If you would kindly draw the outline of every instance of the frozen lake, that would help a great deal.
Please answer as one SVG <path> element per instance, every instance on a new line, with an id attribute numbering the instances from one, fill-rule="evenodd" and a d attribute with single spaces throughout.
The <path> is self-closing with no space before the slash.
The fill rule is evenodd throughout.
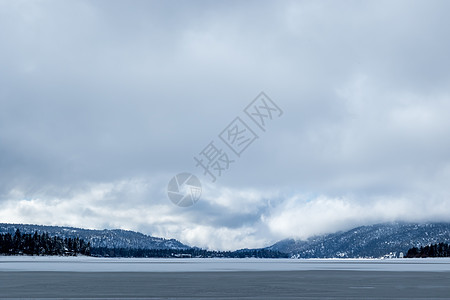
<path id="1" fill-rule="evenodd" d="M 174 259 L 158 258 L 104 258 L 82 257 L 54 257 L 20 256 L 0 256 L 0 272 L 5 271 L 49 271 L 72 272 L 222 272 L 245 271 L 295 271 L 328 270 L 367 271 L 371 271 L 450 272 L 450 259 L 444 258 L 410 259 L 387 259 L 383 260 L 377 259 L 270 259 L 196 258 L 178 258 Z"/>
<path id="2" fill-rule="evenodd" d="M 273 259 L 122 259 L 79 257 L 4 257 L 0 258 L 0 298 L 5 299 L 31 298 L 36 299 L 102 299 L 106 298 L 127 299 L 326 299 L 450 299 L 450 259 L 399 259 L 377 260 L 339 259 L 320 260 Z"/>

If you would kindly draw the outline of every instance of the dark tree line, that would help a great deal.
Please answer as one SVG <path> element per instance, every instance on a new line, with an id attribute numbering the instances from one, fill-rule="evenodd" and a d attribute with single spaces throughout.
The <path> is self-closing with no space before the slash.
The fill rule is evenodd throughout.
<path id="1" fill-rule="evenodd" d="M 416 247 L 409 249 L 405 257 L 410 258 L 414 258 L 435 257 L 450 257 L 450 245 L 446 243 L 441 243 L 437 244 L 433 244 L 418 248 Z"/>
<path id="2" fill-rule="evenodd" d="M 0 234 L 0 254 L 13 255 L 65 255 L 74 256 L 78 254 L 86 255 L 90 255 L 90 243 L 86 243 L 83 239 L 75 238 L 63 238 L 55 236 L 51 237 L 48 233 L 39 234 L 37 231 L 33 234 L 22 234 L 18 228 L 13 236 L 9 233 L 4 234 Z"/>
<path id="3" fill-rule="evenodd" d="M 276 251 L 261 249 L 248 250 L 230 251 L 212 251 L 196 248 L 187 249 L 183 250 L 179 249 L 143 249 L 121 248 L 91 248 L 91 256 L 108 257 L 159 257 L 163 258 L 178 257 L 215 257 L 238 258 L 254 257 L 257 258 L 288 258 L 287 254 Z"/>

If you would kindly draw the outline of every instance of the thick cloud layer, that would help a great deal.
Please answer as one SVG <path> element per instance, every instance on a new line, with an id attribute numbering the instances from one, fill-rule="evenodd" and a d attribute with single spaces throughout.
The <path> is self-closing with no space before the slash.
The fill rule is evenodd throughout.
<path id="1" fill-rule="evenodd" d="M 422 221 L 449 220 L 450 144 L 450 59 L 450 21 L 446 15 L 450 5 L 447 1 L 346 1 L 224 2 L 126 1 L 0 1 L 0 222 L 16 222 L 133 229 L 156 235 L 179 238 L 182 242 L 218 249 L 264 246 L 285 237 L 305 238 L 358 225 L 394 220 Z M 269 124 L 265 133 L 255 128 L 259 138 L 213 184 L 192 159 L 237 116 L 245 116 L 242 109 L 264 90 L 283 110 L 284 114 Z M 198 203 L 188 208 L 179 208 L 169 201 L 166 194 L 167 183 L 173 175 L 185 171 L 195 173 L 203 183 L 203 195 Z"/>

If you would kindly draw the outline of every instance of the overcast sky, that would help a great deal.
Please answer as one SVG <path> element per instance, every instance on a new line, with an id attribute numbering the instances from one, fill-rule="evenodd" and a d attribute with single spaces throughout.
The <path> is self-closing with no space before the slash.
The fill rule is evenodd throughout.
<path id="1" fill-rule="evenodd" d="M 450 22 L 448 1 L 135 1 L 0 1 L 0 222 L 74 226 L 88 228 L 122 228 L 162 237 L 178 239 L 186 244 L 213 249 L 231 249 L 267 246 L 284 238 L 304 239 L 311 236 L 385 221 L 450 221 Z M 234 162 L 213 183 L 193 159 L 212 141 L 221 146 L 219 135 L 235 117 L 240 117 L 259 137 L 238 157 L 221 144 Z M 167 183 L 179 172 L 191 172 L 200 179 L 203 189 L 201 199 L 190 208 L 175 206 L 167 197 Z M 268 123 L 265 133 L 247 118 L 243 110 L 263 90 L 283 112 Z"/>

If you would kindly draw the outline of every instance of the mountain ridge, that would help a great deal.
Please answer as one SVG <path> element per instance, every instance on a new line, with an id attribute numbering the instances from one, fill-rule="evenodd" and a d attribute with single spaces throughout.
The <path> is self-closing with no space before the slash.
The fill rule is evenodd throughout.
<path id="1" fill-rule="evenodd" d="M 274 244 L 265 249 L 279 251 L 283 253 L 287 253 L 295 257 L 304 258 L 343 258 L 382 257 L 391 253 L 395 256 L 399 256 L 400 251 L 406 254 L 407 250 L 413 247 L 425 246 L 429 244 L 450 241 L 450 223 L 443 222 L 427 223 L 390 222 L 371 225 L 360 226 L 346 231 L 341 231 L 324 235 L 312 237 L 306 240 L 285 239 Z"/>
<path id="2" fill-rule="evenodd" d="M 278 251 L 292 257 L 303 258 L 372 258 L 382 257 L 387 255 L 398 256 L 400 252 L 406 253 L 412 247 L 419 247 L 441 242 L 450 243 L 450 223 L 443 222 L 425 223 L 390 222 L 356 227 L 349 230 L 311 237 L 306 240 L 284 239 L 270 246 L 256 249 L 241 249 L 235 251 L 246 250 L 263 250 Z M 106 248 L 152 249 L 162 249 L 183 250 L 200 248 L 188 246 L 175 239 L 167 239 L 151 236 L 138 232 L 120 229 L 86 229 L 74 227 L 40 225 L 26 224 L 16 224 L 0 223 L 0 233 L 14 233 L 18 228 L 22 233 L 47 232 L 51 235 L 70 238 L 79 238 L 91 243 L 91 247 Z"/>
<path id="3" fill-rule="evenodd" d="M 0 223 L 0 233 L 9 233 L 13 234 L 18 228 L 23 233 L 33 233 L 36 231 L 40 233 L 48 232 L 52 236 L 57 236 L 71 238 L 79 238 L 83 239 L 87 242 L 91 242 L 91 247 L 118 248 L 151 249 L 175 249 L 180 250 L 192 248 L 175 239 L 167 239 L 146 235 L 142 233 L 129 230 L 117 229 L 105 229 L 101 230 L 93 229 L 87 229 L 74 227 L 26 224 L 18 224 Z"/>

